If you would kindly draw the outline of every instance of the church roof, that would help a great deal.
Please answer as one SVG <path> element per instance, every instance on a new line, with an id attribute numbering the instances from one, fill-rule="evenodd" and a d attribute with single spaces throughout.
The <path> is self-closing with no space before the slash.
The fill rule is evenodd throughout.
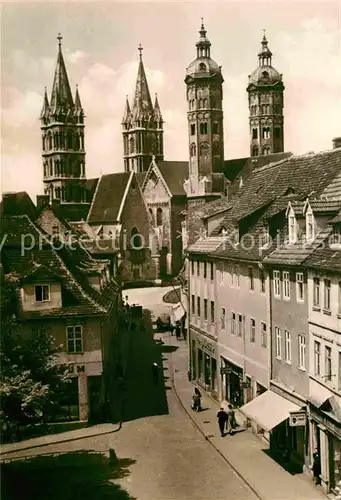
<path id="1" fill-rule="evenodd" d="M 22 215 L 27 215 L 33 219 L 36 217 L 37 211 L 36 207 L 27 192 L 23 191 L 22 192 L 10 193 L 3 193 L 3 197 L 0 206 L 0 216 L 3 217 Z"/>
<path id="2" fill-rule="evenodd" d="M 61 48 L 61 36 L 58 37 L 59 42 L 59 46 L 56 66 L 51 96 L 50 106 L 52 109 L 60 107 L 66 109 L 72 109 L 74 106 L 72 95 L 69 82 L 64 60 Z"/>
<path id="3" fill-rule="evenodd" d="M 188 177 L 188 161 L 159 161 L 157 165 L 167 185 L 173 196 L 186 196 L 186 194 L 183 185 L 185 181 Z"/>
<path id="4" fill-rule="evenodd" d="M 110 174 L 102 175 L 99 180 L 97 185 L 87 220 L 88 224 L 105 223 L 114 223 L 119 221 L 120 217 L 120 209 L 125 200 L 125 197 L 129 187 L 133 173 L 129 172 L 122 172 Z"/>

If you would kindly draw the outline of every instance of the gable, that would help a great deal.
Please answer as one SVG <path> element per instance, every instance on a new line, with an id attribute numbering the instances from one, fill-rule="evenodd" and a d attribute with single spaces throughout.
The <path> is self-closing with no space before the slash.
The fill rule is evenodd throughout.
<path id="1" fill-rule="evenodd" d="M 171 199 L 171 194 L 168 189 L 156 164 L 152 165 L 147 173 L 143 186 L 143 195 L 147 203 L 154 203 L 167 202 Z"/>
<path id="2" fill-rule="evenodd" d="M 95 224 L 114 223 L 120 220 L 119 218 L 122 202 L 126 192 L 128 183 L 131 177 L 131 173 L 119 173 L 102 175 L 97 185 L 97 186 L 87 220 L 88 224 Z"/>

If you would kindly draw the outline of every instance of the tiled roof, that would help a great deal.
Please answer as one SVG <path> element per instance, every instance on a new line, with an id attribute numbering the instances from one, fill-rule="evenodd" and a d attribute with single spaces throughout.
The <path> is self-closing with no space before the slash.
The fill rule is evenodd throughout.
<path id="1" fill-rule="evenodd" d="M 113 223 L 117 222 L 121 205 L 131 174 L 130 172 L 126 172 L 122 173 L 117 173 L 102 175 L 97 186 L 87 220 L 88 223 L 97 223 L 101 224 L 106 223 Z"/>
<path id="2" fill-rule="evenodd" d="M 304 266 L 308 268 L 313 268 L 321 270 L 323 269 L 332 271 L 336 271 L 341 273 L 341 249 L 332 246 L 325 242 L 325 244 L 313 252 L 311 256 L 304 262 Z"/>
<path id="3" fill-rule="evenodd" d="M 3 198 L 0 204 L 0 216 L 23 215 L 27 214 L 30 217 L 34 219 L 36 216 L 37 210 L 35 206 L 27 192 L 23 191 L 22 192 L 12 193 L 3 193 Z"/>
<path id="4" fill-rule="evenodd" d="M 232 232 L 238 220 L 242 230 L 241 237 L 247 232 L 245 239 L 252 239 L 257 242 L 246 249 L 244 245 L 226 244 L 213 253 L 217 256 L 248 260 L 261 259 L 275 249 L 274 242 L 271 248 L 260 249 L 260 245 L 264 222 L 272 218 L 277 214 L 281 214 L 282 227 L 286 224 L 284 213 L 289 200 L 305 200 L 308 196 L 318 198 L 326 188 L 339 174 L 341 170 L 341 150 L 333 150 L 312 155 L 294 156 L 280 162 L 256 169 L 247 180 L 232 201 L 232 207 L 214 234 L 215 235 L 223 225 Z M 280 237 L 284 240 L 284 235 Z"/>
<path id="5" fill-rule="evenodd" d="M 339 173 L 328 187 L 323 191 L 322 196 L 326 197 L 330 199 L 332 198 L 334 199 L 341 200 L 341 173 Z"/>
<path id="6" fill-rule="evenodd" d="M 206 254 L 215 250 L 222 244 L 222 237 L 208 237 L 197 241 L 188 247 L 187 251 L 190 253 L 201 253 Z"/>
<path id="7" fill-rule="evenodd" d="M 239 175 L 245 173 L 247 178 L 251 174 L 254 169 L 266 165 L 270 163 L 277 162 L 292 155 L 292 153 L 288 152 L 284 152 L 282 153 L 276 153 L 269 155 L 254 157 L 236 158 L 238 159 L 225 160 L 223 165 L 222 170 L 226 177 L 228 179 L 233 183 Z"/>
<path id="8" fill-rule="evenodd" d="M 142 188 L 147 172 L 139 172 L 141 173 L 136 173 L 136 178 L 138 183 L 141 188 Z"/>
<path id="9" fill-rule="evenodd" d="M 331 233 L 331 227 L 327 226 L 317 235 L 313 242 L 309 243 L 305 242 L 305 237 L 303 237 L 295 243 L 287 243 L 279 246 L 269 255 L 264 259 L 264 263 L 269 264 L 298 265 L 303 263 Z"/>
<path id="10" fill-rule="evenodd" d="M 109 283 L 106 289 L 99 293 L 91 286 L 87 279 L 87 272 L 96 269 L 96 260 L 91 259 L 88 253 L 73 245 L 73 250 L 65 246 L 60 250 L 54 248 L 44 233 L 26 216 L 2 217 L 1 224 L 1 238 L 5 237 L 2 252 L 2 261 L 5 274 L 14 273 L 24 280 L 38 271 L 43 274 L 55 276 L 60 282 L 65 300 L 62 307 L 58 311 L 58 317 L 73 314 L 105 314 L 113 299 L 116 286 L 114 282 Z M 56 310 L 46 310 L 43 316 L 56 315 Z M 25 317 L 34 317 L 42 313 L 27 313 L 22 311 Z"/>
<path id="11" fill-rule="evenodd" d="M 77 221 L 86 220 L 90 207 L 90 203 L 79 204 L 64 203 L 66 204 L 60 204 L 58 211 L 58 216 L 63 220 L 73 221 Z"/>
<path id="12" fill-rule="evenodd" d="M 204 219 L 211 217 L 219 213 L 231 210 L 232 204 L 227 197 L 223 197 L 216 200 L 198 206 L 198 207 L 194 208 L 192 213 L 196 213 L 200 214 L 200 217 Z"/>
<path id="13" fill-rule="evenodd" d="M 188 179 L 189 174 L 188 165 L 188 161 L 162 161 L 157 163 L 157 167 L 158 167 L 169 189 L 174 196 L 186 196 L 183 185 L 185 180 Z"/>
<path id="14" fill-rule="evenodd" d="M 309 203 L 312 210 L 314 214 L 319 214 L 324 213 L 322 214 L 337 213 L 340 209 L 341 205 L 341 201 L 335 200 L 329 200 L 320 198 L 318 199 L 309 199 Z M 291 204 L 296 216 L 303 216 L 303 212 L 306 202 L 307 201 L 293 201 Z"/>

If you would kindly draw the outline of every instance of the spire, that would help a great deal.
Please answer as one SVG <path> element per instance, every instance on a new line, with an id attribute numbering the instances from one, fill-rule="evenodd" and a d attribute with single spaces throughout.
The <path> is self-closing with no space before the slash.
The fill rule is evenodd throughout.
<path id="1" fill-rule="evenodd" d="M 261 43 L 262 46 L 261 50 L 258 55 L 259 59 L 259 66 L 271 66 L 271 63 L 272 53 L 268 47 L 268 41 L 266 37 L 266 33 L 264 29 L 263 31 L 263 37 Z"/>
<path id="2" fill-rule="evenodd" d="M 155 94 L 154 114 L 154 116 L 155 120 L 159 122 L 163 122 L 162 116 L 158 100 L 157 94 Z"/>
<path id="3" fill-rule="evenodd" d="M 46 115 L 49 109 L 49 103 L 48 101 L 47 90 L 45 86 L 44 98 L 43 102 L 43 106 L 41 112 L 40 118 L 44 118 Z"/>
<path id="4" fill-rule="evenodd" d="M 135 118 L 142 118 L 144 113 L 153 113 L 153 108 L 149 90 L 146 76 L 145 72 L 142 57 L 142 53 L 143 49 L 140 43 L 138 49 L 140 58 L 137 78 L 136 85 L 134 101 L 133 106 L 133 114 Z"/>
<path id="5" fill-rule="evenodd" d="M 81 103 L 78 89 L 78 85 L 76 85 L 75 102 L 75 109 L 78 110 L 82 110 L 82 107 Z"/>
<path id="6" fill-rule="evenodd" d="M 125 123 L 130 119 L 131 111 L 128 98 L 128 95 L 126 95 L 126 101 L 124 113 L 122 122 Z"/>
<path id="7" fill-rule="evenodd" d="M 209 40 L 206 36 L 207 31 L 206 31 L 203 18 L 201 18 L 201 27 L 199 31 L 200 36 L 199 40 L 196 44 L 197 50 L 197 57 L 210 57 L 210 50 L 211 44 Z"/>
<path id="8" fill-rule="evenodd" d="M 57 63 L 54 78 L 53 86 L 51 96 L 51 108 L 56 109 L 54 108 L 60 107 L 66 110 L 73 107 L 73 100 L 65 65 L 63 57 L 61 48 L 61 44 L 62 36 L 58 33 L 58 50 Z"/>

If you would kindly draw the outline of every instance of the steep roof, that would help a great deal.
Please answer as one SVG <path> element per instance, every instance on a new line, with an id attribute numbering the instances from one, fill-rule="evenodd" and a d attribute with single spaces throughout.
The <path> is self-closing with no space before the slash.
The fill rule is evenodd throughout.
<path id="1" fill-rule="evenodd" d="M 52 276 L 60 282 L 62 290 L 63 302 L 62 307 L 50 309 L 43 311 L 21 311 L 21 316 L 27 319 L 83 315 L 105 314 L 113 301 L 116 284 L 111 281 L 101 293 L 97 292 L 89 283 L 87 279 L 87 272 L 98 271 L 97 264 L 101 267 L 104 263 L 91 259 L 88 253 L 80 248 L 78 250 L 64 245 L 61 250 L 56 250 L 49 239 L 27 216 L 19 216 L 5 217 L 1 218 L 1 235 L 6 237 L 1 253 L 5 273 L 14 273 L 23 281 L 28 278 L 32 279 L 33 275 L 38 271 L 40 276 L 48 275 Z M 29 235 L 29 241 L 26 248 L 23 248 L 22 238 Z"/>
<path id="2" fill-rule="evenodd" d="M 97 185 L 90 210 L 88 215 L 87 222 L 91 224 L 100 223 L 114 223 L 119 221 L 119 216 L 120 208 L 124 200 L 125 193 L 129 186 L 128 185 L 133 174 L 130 171 L 110 174 L 102 175 Z"/>
<path id="3" fill-rule="evenodd" d="M 247 173 L 248 175 L 256 168 L 261 167 L 270 163 L 277 162 L 293 155 L 291 152 L 283 152 L 281 153 L 275 153 L 268 155 L 253 157 L 249 157 L 225 160 L 222 166 L 221 170 L 225 175 L 225 177 L 233 183 L 240 174 Z"/>
<path id="4" fill-rule="evenodd" d="M 135 119 L 141 118 L 147 114 L 153 115 L 153 111 L 154 111 L 151 99 L 147 80 L 143 63 L 142 57 L 142 53 L 140 51 L 140 58 L 136 83 L 135 94 L 132 109 L 132 114 Z"/>
<path id="5" fill-rule="evenodd" d="M 183 185 L 185 181 L 188 177 L 188 161 L 162 161 L 157 163 L 157 167 L 158 167 L 167 185 L 173 196 L 186 196 Z"/>
<path id="6" fill-rule="evenodd" d="M 313 252 L 307 259 L 304 263 L 304 267 L 316 269 L 321 270 L 341 272 L 341 249 L 328 244 L 327 240 L 324 245 L 322 245 Z"/>
<path id="7" fill-rule="evenodd" d="M 51 96 L 50 105 L 50 109 L 61 108 L 66 110 L 73 109 L 74 105 L 71 91 L 67 73 L 63 56 L 61 48 L 61 44 L 59 42 L 59 47 L 55 72 Z"/>
<path id="8" fill-rule="evenodd" d="M 35 206 L 27 192 L 23 191 L 22 192 L 12 193 L 3 193 L 3 198 L 0 204 L 0 216 L 22 215 L 26 214 L 30 217 L 34 219 L 36 217 L 37 211 L 36 206 Z"/>

